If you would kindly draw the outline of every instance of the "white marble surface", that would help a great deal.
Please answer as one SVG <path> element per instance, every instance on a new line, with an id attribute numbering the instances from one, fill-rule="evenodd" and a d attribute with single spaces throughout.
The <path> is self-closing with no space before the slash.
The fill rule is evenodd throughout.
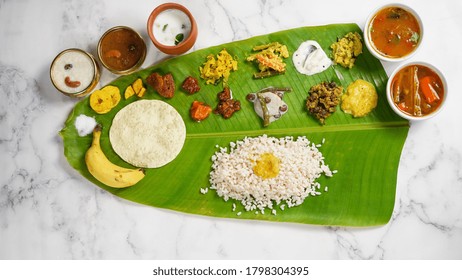
<path id="1" fill-rule="evenodd" d="M 0 0 L 0 259 L 290 259 L 462 259 L 462 111 L 462 95 L 458 89 L 462 75 L 462 30 L 462 3 L 458 1 L 398 1 L 408 4 L 420 13 L 425 25 L 425 36 L 422 48 L 412 59 L 433 63 L 444 72 L 450 87 L 450 100 L 443 112 L 431 120 L 412 124 L 403 152 L 399 168 L 396 205 L 391 221 L 385 226 L 361 229 L 219 219 L 185 214 L 138 205 L 118 198 L 91 184 L 70 167 L 63 155 L 63 145 L 58 133 L 76 101 L 61 95 L 52 87 L 49 78 L 49 65 L 56 54 L 65 48 L 78 47 L 93 53 L 100 34 L 114 25 L 128 25 L 141 32 L 149 46 L 145 67 L 163 58 L 148 39 L 145 28 L 148 15 L 161 1 L 134 0 L 130 1 L 28 0 Z M 374 1 L 300 1 L 241 0 L 235 1 L 177 1 L 188 7 L 196 17 L 200 31 L 195 49 L 295 27 L 353 21 L 362 27 L 369 12 L 376 7 L 389 2 L 384 0 Z M 114 76 L 103 70 L 101 85 L 109 82 Z M 384 64 L 388 73 L 399 64 Z"/>

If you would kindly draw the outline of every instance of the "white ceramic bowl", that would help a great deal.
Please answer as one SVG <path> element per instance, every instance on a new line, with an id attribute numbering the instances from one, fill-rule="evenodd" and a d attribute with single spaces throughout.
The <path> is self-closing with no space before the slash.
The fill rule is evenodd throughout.
<path id="1" fill-rule="evenodd" d="M 448 97 L 448 87 L 447 82 L 444 76 L 440 70 L 434 66 L 428 63 L 424 62 L 410 62 L 400 66 L 394 70 L 389 79 L 387 83 L 386 91 L 387 99 L 390 107 L 392 108 L 394 112 L 403 118 L 413 121 L 419 121 L 428 119 L 438 114 L 444 107 Z M 404 68 L 411 65 L 420 65 L 425 66 L 429 68 L 439 76 L 442 82 L 444 90 L 443 99 L 440 105 L 436 110 L 429 114 L 424 116 L 413 116 L 406 113 L 400 110 L 395 103 L 392 98 L 392 92 L 391 87 L 393 79 L 398 72 Z"/>
<path id="2" fill-rule="evenodd" d="M 369 51 L 377 58 L 383 61 L 394 62 L 398 62 L 403 61 L 409 58 L 414 55 L 419 48 L 422 42 L 424 34 L 424 29 L 422 21 L 416 11 L 409 7 L 405 5 L 398 3 L 392 3 L 380 7 L 373 11 L 369 16 L 366 21 L 364 29 L 364 41 Z M 401 8 L 412 14 L 416 19 L 420 27 L 419 41 L 417 45 L 413 51 L 406 55 L 401 57 L 391 57 L 383 55 L 380 51 L 378 51 L 371 40 L 370 35 L 370 29 L 372 20 L 373 20 L 378 12 L 384 9 L 390 7 L 396 7 Z"/>

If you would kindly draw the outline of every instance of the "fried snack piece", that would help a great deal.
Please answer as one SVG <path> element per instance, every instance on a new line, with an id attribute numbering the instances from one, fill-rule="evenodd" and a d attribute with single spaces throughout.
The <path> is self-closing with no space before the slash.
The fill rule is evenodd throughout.
<path id="1" fill-rule="evenodd" d="M 132 86 L 135 93 L 137 94 L 142 90 L 143 86 L 142 79 L 139 78 L 133 82 Z"/>
<path id="2" fill-rule="evenodd" d="M 145 95 L 146 91 L 146 88 L 142 87 L 139 92 L 136 93 L 137 96 L 141 98 Z"/>
<path id="3" fill-rule="evenodd" d="M 235 112 L 240 110 L 241 109 L 240 105 L 240 101 L 232 99 L 230 89 L 226 86 L 223 91 L 219 93 L 218 94 L 219 103 L 217 107 L 213 112 L 216 114 L 219 114 L 223 116 L 223 118 L 227 119 L 231 117 Z"/>
<path id="4" fill-rule="evenodd" d="M 189 94 L 193 94 L 199 91 L 200 90 L 200 86 L 198 84 L 198 80 L 195 78 L 191 76 L 188 76 L 184 81 L 182 85 L 182 89 L 186 91 Z"/>
<path id="5" fill-rule="evenodd" d="M 113 108 L 120 102 L 121 98 L 120 92 L 118 87 L 109 85 L 99 90 L 94 91 L 90 96 L 90 106 L 96 113 L 100 114 L 104 114 L 108 112 Z"/>
<path id="6" fill-rule="evenodd" d="M 135 93 L 135 92 L 132 86 L 130 84 L 126 89 L 124 93 L 124 98 L 127 99 L 136 94 Z"/>
<path id="7" fill-rule="evenodd" d="M 190 111 L 190 115 L 193 120 L 199 122 L 205 119 L 209 116 L 212 111 L 212 108 L 208 105 L 202 102 L 198 101 L 194 101 L 191 106 Z"/>
<path id="8" fill-rule="evenodd" d="M 175 90 L 175 86 L 173 77 L 171 73 L 169 73 L 163 76 L 156 72 L 154 72 L 149 76 L 147 77 L 146 82 L 151 86 L 163 97 L 168 98 L 172 98 L 174 95 Z"/>
<path id="9" fill-rule="evenodd" d="M 126 88 L 124 95 L 125 99 L 127 99 L 136 94 L 138 97 L 142 98 L 144 95 L 146 91 L 146 89 L 144 86 L 141 78 L 138 78 L 138 79 Z"/>

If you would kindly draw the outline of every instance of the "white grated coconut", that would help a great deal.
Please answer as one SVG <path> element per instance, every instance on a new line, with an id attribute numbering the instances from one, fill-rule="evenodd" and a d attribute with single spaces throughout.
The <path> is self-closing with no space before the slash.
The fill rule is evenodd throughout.
<path id="1" fill-rule="evenodd" d="M 312 143 L 305 137 L 298 137 L 295 141 L 293 137 L 275 138 L 265 135 L 253 138 L 247 137 L 230 145 L 230 152 L 228 153 L 227 148 L 220 148 L 212 157 L 212 170 L 210 174 L 210 189 L 216 190 L 217 194 L 226 201 L 231 198 L 240 201 L 246 211 L 260 211 L 263 215 L 265 209 L 270 209 L 272 214 L 277 214 L 273 208 L 283 202 L 280 208 L 284 211 L 284 206 L 291 207 L 300 205 L 306 197 L 319 195 L 322 193 L 317 190 L 321 185 L 314 181 L 323 174 L 329 177 L 333 175 L 328 166 L 324 162 L 324 157 L 316 145 Z M 280 160 L 280 170 L 276 178 L 264 179 L 256 175 L 253 171 L 253 166 L 262 153 L 271 153 Z"/>

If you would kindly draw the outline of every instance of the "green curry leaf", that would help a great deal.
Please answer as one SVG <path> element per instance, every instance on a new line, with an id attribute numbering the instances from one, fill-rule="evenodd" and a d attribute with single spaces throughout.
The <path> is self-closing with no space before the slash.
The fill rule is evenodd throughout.
<path id="1" fill-rule="evenodd" d="M 411 38 L 409 39 L 411 42 L 418 43 L 418 42 L 420 38 L 420 37 L 419 33 L 415 32 L 413 32 Z"/>
<path id="2" fill-rule="evenodd" d="M 184 38 L 184 34 L 182 33 L 180 33 L 176 35 L 175 38 L 175 45 L 177 45 L 181 42 L 182 42 Z"/>

